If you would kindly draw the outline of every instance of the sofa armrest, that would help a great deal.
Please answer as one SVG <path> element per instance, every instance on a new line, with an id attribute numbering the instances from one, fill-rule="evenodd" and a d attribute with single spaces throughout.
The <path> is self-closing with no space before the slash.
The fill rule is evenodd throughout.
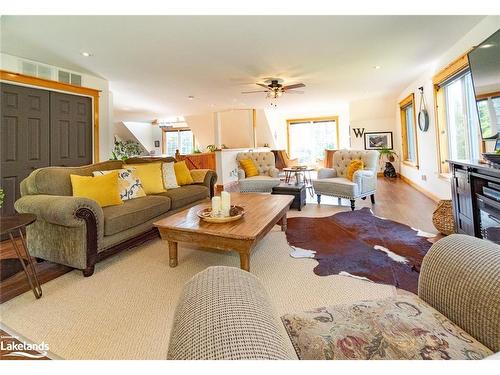
<path id="1" fill-rule="evenodd" d="M 353 180 L 359 187 L 361 194 L 376 191 L 377 177 L 376 173 L 372 170 L 368 170 L 362 169 L 364 170 L 358 170 L 354 172 L 353 176 Z"/>
<path id="2" fill-rule="evenodd" d="M 500 295 L 499 291 L 500 281 L 500 246 L 492 242 L 470 236 L 458 234 L 453 234 L 435 242 L 424 257 L 421 267 L 418 285 L 418 296 L 445 316 L 494 352 L 500 351 Z"/>
<path id="3" fill-rule="evenodd" d="M 270 177 L 274 178 L 278 178 L 279 176 L 279 170 L 275 167 L 270 167 L 268 171 Z"/>
<path id="4" fill-rule="evenodd" d="M 77 211 L 85 209 L 90 210 L 94 216 L 98 224 L 103 225 L 103 211 L 96 201 L 87 198 L 68 196 L 42 195 L 25 195 L 15 202 L 15 209 L 20 213 L 28 213 L 35 214 L 40 219 L 52 224 L 68 227 L 78 227 L 83 225 L 84 221 L 77 215 Z"/>
<path id="5" fill-rule="evenodd" d="M 207 170 L 202 184 L 208 188 L 210 193 L 210 197 L 211 199 L 214 195 L 215 191 L 215 185 L 217 181 L 217 175 L 215 171 L 213 170 Z"/>
<path id="6" fill-rule="evenodd" d="M 334 178 L 337 177 L 337 172 L 335 169 L 331 168 L 320 168 L 318 172 L 318 179 L 330 178 Z"/>
<path id="7" fill-rule="evenodd" d="M 242 180 L 245 179 L 246 176 L 244 170 L 240 168 L 238 168 L 238 180 Z"/>
<path id="8" fill-rule="evenodd" d="M 232 267 L 210 267 L 196 275 L 186 283 L 176 308 L 169 343 L 167 359 L 176 360 L 223 360 L 296 359 L 293 355 L 291 345 L 281 333 L 278 319 L 275 314 L 266 291 L 258 279 L 251 273 Z"/>

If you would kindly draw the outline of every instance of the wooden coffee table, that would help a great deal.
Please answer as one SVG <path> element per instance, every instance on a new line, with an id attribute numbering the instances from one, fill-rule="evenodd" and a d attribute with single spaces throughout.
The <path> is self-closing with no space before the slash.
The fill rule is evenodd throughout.
<path id="1" fill-rule="evenodd" d="M 259 193 L 231 193 L 231 203 L 243 207 L 247 213 L 238 221 L 221 224 L 203 222 L 197 215 L 197 211 L 210 206 L 210 201 L 192 207 L 155 222 L 154 225 L 159 229 L 162 239 L 168 242 L 169 256 L 169 267 L 176 267 L 178 263 L 177 254 L 178 242 L 186 242 L 204 247 L 227 251 L 235 251 L 239 253 L 241 269 L 250 271 L 250 253 L 259 241 L 271 230 L 273 226 L 279 223 L 282 231 L 286 231 L 287 221 L 287 212 L 294 197 L 290 195 L 274 195 Z"/>

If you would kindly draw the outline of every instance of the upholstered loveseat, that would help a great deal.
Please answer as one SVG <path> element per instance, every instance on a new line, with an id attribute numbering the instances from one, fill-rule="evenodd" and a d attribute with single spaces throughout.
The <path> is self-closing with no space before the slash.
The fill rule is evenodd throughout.
<path id="1" fill-rule="evenodd" d="M 87 198 L 73 197 L 70 173 L 90 177 L 94 171 L 119 169 L 127 165 L 121 161 L 108 161 L 80 167 L 48 167 L 33 171 L 21 184 L 21 198 L 15 202 L 15 209 L 21 213 L 34 213 L 37 217 L 36 222 L 26 228 L 27 246 L 32 256 L 82 270 L 85 277 L 93 274 L 95 263 L 119 251 L 134 246 L 159 235 L 152 222 L 202 201 L 212 196 L 216 179 L 215 171 L 207 171 L 203 183 L 182 186 L 159 194 L 146 196 L 125 201 L 120 205 L 101 208 L 96 201 Z M 128 164 L 146 163 L 153 161 L 173 162 L 174 158 L 135 158 L 126 160 Z"/>
<path id="2" fill-rule="evenodd" d="M 435 243 L 424 258 L 419 277 L 418 296 L 408 292 L 399 293 L 389 298 L 357 302 L 351 305 L 313 306 L 307 312 L 292 312 L 281 317 L 282 323 L 275 314 L 269 296 L 260 282 L 254 275 L 233 267 L 212 267 L 194 276 L 186 285 L 176 310 L 170 338 L 168 359 L 297 359 L 362 359 L 482 359 L 500 351 L 500 246 L 487 241 L 464 235 L 451 235 Z M 289 336 L 288 342 L 284 328 Z"/>
<path id="3" fill-rule="evenodd" d="M 237 154 L 236 159 L 238 163 L 244 159 L 252 159 L 257 167 L 259 174 L 258 176 L 247 177 L 244 170 L 242 168 L 238 168 L 238 176 L 240 191 L 243 192 L 271 192 L 273 187 L 280 184 L 279 171 L 275 166 L 275 157 L 273 152 L 242 152 Z"/>
<path id="4" fill-rule="evenodd" d="M 373 204 L 375 201 L 375 195 L 377 183 L 377 172 L 379 156 L 378 151 L 372 150 L 343 150 L 335 151 L 333 158 L 334 163 L 333 168 L 323 168 L 318 171 L 318 179 L 313 181 L 314 190 L 317 195 L 318 205 L 321 201 L 321 196 L 324 195 L 340 198 L 349 199 L 351 203 L 351 209 L 354 210 L 355 206 L 355 199 L 360 198 L 364 199 L 369 195 Z M 364 168 L 355 172 L 353 175 L 352 181 L 347 178 L 347 170 L 350 164 L 354 160 L 363 160 Z"/>

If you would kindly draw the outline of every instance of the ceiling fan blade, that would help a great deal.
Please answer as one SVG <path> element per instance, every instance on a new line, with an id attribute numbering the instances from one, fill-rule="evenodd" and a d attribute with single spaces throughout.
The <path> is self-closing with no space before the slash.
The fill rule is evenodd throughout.
<path id="1" fill-rule="evenodd" d="M 266 93 L 269 91 L 265 90 L 258 90 L 254 91 L 249 91 L 241 92 L 242 94 L 257 93 Z"/>
<path id="2" fill-rule="evenodd" d="M 270 89 L 267 85 L 259 83 L 255 83 L 258 85 L 267 89 L 268 91 Z"/>
<path id="3" fill-rule="evenodd" d="M 298 88 L 305 87 L 305 84 L 301 83 L 297 83 L 299 84 L 295 84 L 284 86 L 283 85 L 283 90 L 286 90 Z"/>
<path id="4" fill-rule="evenodd" d="M 288 94 L 304 94 L 304 91 L 287 90 L 286 90 L 285 93 Z"/>

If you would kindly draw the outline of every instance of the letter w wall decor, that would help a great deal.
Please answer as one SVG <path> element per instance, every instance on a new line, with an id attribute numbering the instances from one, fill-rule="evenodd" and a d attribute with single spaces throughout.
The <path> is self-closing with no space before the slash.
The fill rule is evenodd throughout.
<path id="1" fill-rule="evenodd" d="M 353 132 L 354 132 L 356 138 L 360 138 L 364 136 L 363 135 L 365 130 L 365 128 L 353 128 Z"/>

